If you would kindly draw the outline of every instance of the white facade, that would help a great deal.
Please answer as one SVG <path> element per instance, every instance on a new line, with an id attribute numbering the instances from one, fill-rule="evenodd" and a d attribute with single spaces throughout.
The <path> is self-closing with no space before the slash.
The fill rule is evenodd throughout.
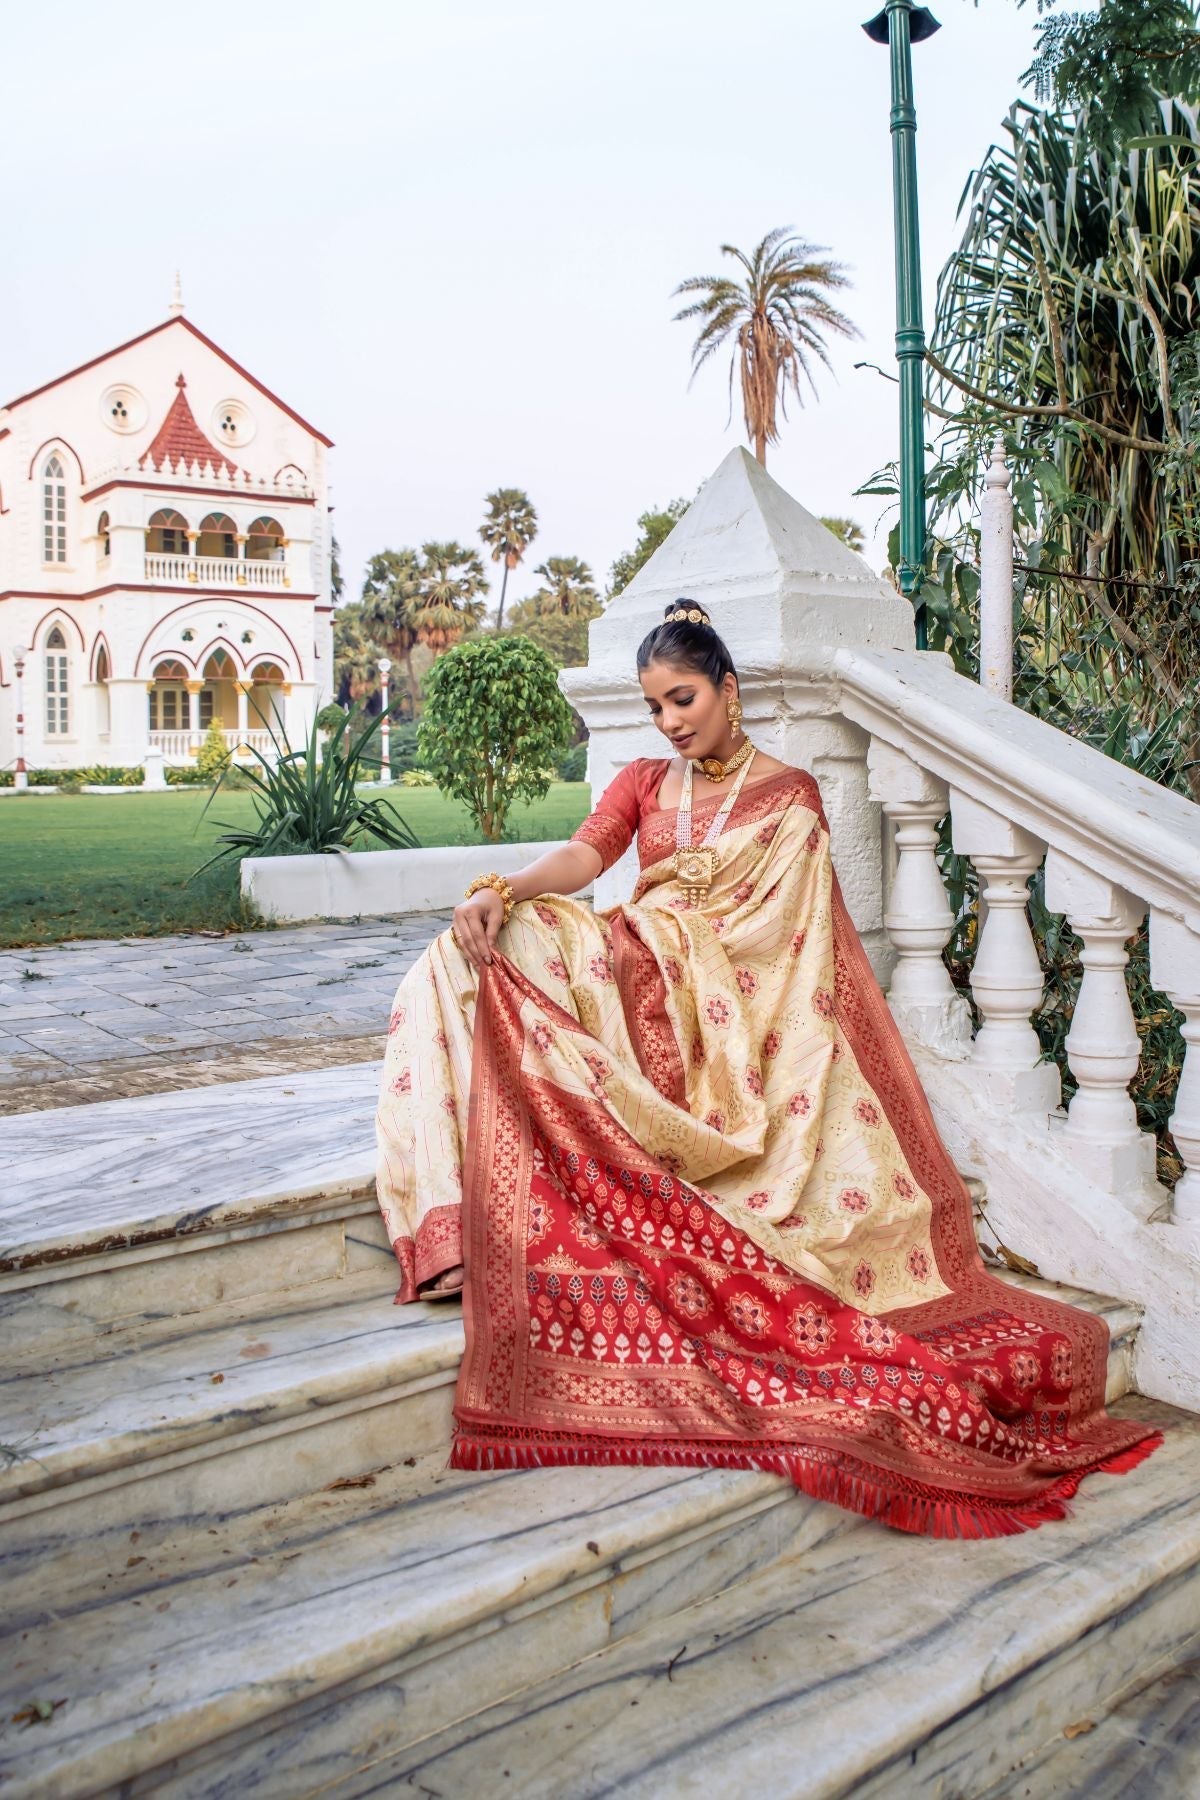
<path id="1" fill-rule="evenodd" d="M 224 727 L 229 743 L 270 747 L 267 721 L 298 743 L 332 690 L 332 645 L 327 451 L 331 442 L 197 330 L 175 305 L 163 324 L 0 409 L 0 769 L 43 769 L 190 763 L 212 720 Z"/>

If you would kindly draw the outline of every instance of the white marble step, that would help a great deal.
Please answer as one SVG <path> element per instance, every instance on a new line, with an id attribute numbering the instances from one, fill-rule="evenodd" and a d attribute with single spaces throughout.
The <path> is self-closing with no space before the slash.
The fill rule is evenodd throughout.
<path id="1" fill-rule="evenodd" d="M 792 1552 L 756 1576 L 392 1756 L 381 1726 L 370 1750 L 326 1778 L 340 1800 L 369 1795 L 465 1795 L 498 1788 L 526 1800 L 600 1800 L 769 1793 L 781 1800 L 894 1800 L 897 1795 L 960 1797 L 990 1792 L 1020 1760 L 1105 1703 L 1140 1668 L 1166 1667 L 1194 1637 L 1200 1604 L 1200 1418 L 1135 1398 L 1119 1408 L 1168 1426 L 1167 1444 L 1143 1466 L 1119 1478 L 1098 1476 L 1083 1485 L 1071 1519 L 1006 1539 L 951 1544 L 865 1526 Z M 273 1766 L 260 1793 L 284 1795 Z"/>
<path id="2" fill-rule="evenodd" d="M 302 1290 L 272 1304 L 244 1303 L 83 1344 L 35 1375 L 0 1377 L 0 1438 L 16 1451 L 0 1465 L 0 1531 L 10 1596 L 17 1571 L 28 1566 L 36 1582 L 38 1568 L 85 1540 L 96 1573 L 104 1540 L 138 1526 L 159 1539 L 187 1520 L 241 1510 L 319 1488 L 333 1477 L 350 1476 L 449 1444 L 452 1399 L 463 1343 L 460 1309 L 394 1306 L 390 1270 L 384 1286 L 373 1268 L 316 1290 Z"/>
<path id="3" fill-rule="evenodd" d="M 100 1596 L 51 1588 L 40 1612 L 23 1610 L 0 1650 L 0 1786 L 8 1797 L 92 1794 L 121 1784 L 122 1794 L 308 1793 L 334 1761 L 369 1755 L 372 1737 L 355 1705 L 360 1692 L 391 1735 L 416 1739 L 730 1583 L 741 1583 L 787 1548 L 825 1541 L 854 1526 L 849 1516 L 800 1497 L 778 1478 L 739 1472 L 599 1469 L 472 1475 L 418 1467 L 380 1471 L 369 1489 L 326 1492 L 229 1520 L 198 1515 L 178 1538 L 147 1553 L 140 1538 Z M 13 1715 L 38 1697 L 66 1702 L 34 1730 L 12 1723 Z"/>
<path id="4" fill-rule="evenodd" d="M 1100 1718 L 1085 1716 L 1070 1723 L 1043 1756 L 1007 1777 L 980 1800 L 1132 1800 L 1182 1800 L 1200 1794 L 1200 1642 L 1189 1659 L 1180 1661 L 1161 1677 L 1121 1701 Z"/>
<path id="5" fill-rule="evenodd" d="M 374 1256 L 392 1266 L 375 1199 L 373 1120 L 379 1065 L 369 1063 L 0 1119 L 0 1355 L 34 1366 L 72 1336 L 127 1327 L 159 1316 L 197 1313 L 240 1297 L 280 1293 L 339 1278 Z"/>

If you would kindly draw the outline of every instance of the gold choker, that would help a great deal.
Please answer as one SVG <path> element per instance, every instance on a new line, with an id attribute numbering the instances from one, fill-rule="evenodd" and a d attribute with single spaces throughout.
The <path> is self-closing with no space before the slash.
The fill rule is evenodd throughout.
<path id="1" fill-rule="evenodd" d="M 737 771 L 753 752 L 754 747 L 747 737 L 740 748 L 725 763 L 716 758 L 700 759 L 699 766 L 706 780 L 714 784 L 719 784 L 731 774 Z"/>

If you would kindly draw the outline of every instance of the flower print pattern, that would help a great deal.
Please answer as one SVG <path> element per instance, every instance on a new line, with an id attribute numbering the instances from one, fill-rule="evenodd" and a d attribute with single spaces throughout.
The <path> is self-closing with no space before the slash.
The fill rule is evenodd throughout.
<path id="1" fill-rule="evenodd" d="M 717 1132 L 724 1133 L 726 1120 L 724 1115 L 721 1111 L 714 1109 L 706 1113 L 704 1123 Z"/>
<path id="2" fill-rule="evenodd" d="M 771 1030 L 764 1039 L 762 1045 L 762 1056 L 768 1060 L 777 1057 L 782 1046 L 782 1034 L 777 1030 Z"/>
<path id="3" fill-rule="evenodd" d="M 543 901 L 537 901 L 534 905 L 535 914 L 541 922 L 550 929 L 558 931 L 561 927 L 561 920 L 557 911 Z"/>
<path id="4" fill-rule="evenodd" d="M 393 1009 L 390 1015 L 387 1030 L 389 1036 L 395 1033 L 406 1023 L 407 1017 L 406 1007 L 397 1004 Z"/>
<path id="5" fill-rule="evenodd" d="M 811 1003 L 813 1012 L 823 1019 L 830 1020 L 834 1017 L 834 1000 L 832 994 L 824 988 L 818 988 L 813 994 Z"/>
<path id="6" fill-rule="evenodd" d="M 554 1034 L 549 1026 L 543 1021 L 539 1020 L 533 1026 L 530 1034 L 533 1042 L 538 1051 L 544 1055 L 549 1051 L 554 1042 Z"/>
<path id="7" fill-rule="evenodd" d="M 679 1315 L 693 1321 L 702 1317 L 711 1309 L 708 1293 L 699 1280 L 687 1273 L 676 1273 L 668 1283 L 668 1297 L 673 1310 Z"/>
<path id="8" fill-rule="evenodd" d="M 762 1212 L 769 1206 L 772 1196 L 768 1190 L 762 1190 L 746 1196 L 743 1203 L 750 1211 Z"/>
<path id="9" fill-rule="evenodd" d="M 927 1281 L 930 1271 L 930 1259 L 924 1249 L 919 1246 L 913 1246 L 909 1251 L 905 1260 L 905 1265 L 908 1271 L 916 1281 L 923 1283 Z"/>
<path id="10" fill-rule="evenodd" d="M 854 1118 L 867 1127 L 877 1127 L 881 1122 L 882 1115 L 874 1102 L 865 1098 L 860 1098 L 855 1103 L 853 1110 Z"/>
<path id="11" fill-rule="evenodd" d="M 749 1093 L 756 1097 L 762 1097 L 764 1092 L 763 1078 L 759 1069 L 752 1065 L 744 1071 L 744 1086 Z"/>
<path id="12" fill-rule="evenodd" d="M 899 1341 L 899 1334 L 882 1320 L 862 1314 L 855 1323 L 852 1331 L 866 1355 L 876 1357 L 884 1355 L 893 1349 Z"/>
<path id="13" fill-rule="evenodd" d="M 805 947 L 807 936 L 806 930 L 800 930 L 793 934 L 790 945 L 790 954 L 794 957 L 798 957 L 803 951 Z"/>
<path id="14" fill-rule="evenodd" d="M 806 1117 L 811 1114 L 813 1105 L 811 1096 L 803 1089 L 792 1094 L 787 1103 L 787 1113 L 793 1117 Z"/>
<path id="15" fill-rule="evenodd" d="M 732 1009 L 727 999 L 720 995 L 712 995 L 705 1002 L 705 1016 L 711 1025 L 719 1029 L 727 1028 L 732 1018 Z"/>
<path id="16" fill-rule="evenodd" d="M 738 967 L 735 971 L 735 980 L 740 991 L 746 998 L 751 998 L 757 993 L 759 984 L 757 976 L 747 967 Z"/>
<path id="17" fill-rule="evenodd" d="M 862 1214 L 868 1211 L 870 1204 L 870 1195 L 860 1187 L 848 1186 L 842 1189 L 838 1197 L 838 1205 L 842 1210 L 857 1214 Z"/>
<path id="18" fill-rule="evenodd" d="M 599 984 L 609 984 L 613 979 L 612 971 L 606 956 L 598 954 L 590 958 L 588 966 L 590 977 Z"/>
<path id="19" fill-rule="evenodd" d="M 554 979 L 564 984 L 569 983 L 569 972 L 566 965 L 561 957 L 555 956 L 544 960 L 543 965 L 544 970 Z"/>
<path id="20" fill-rule="evenodd" d="M 399 1071 L 390 1084 L 390 1091 L 394 1094 L 409 1094 L 412 1090 L 411 1067 L 405 1067 Z"/>
<path id="21" fill-rule="evenodd" d="M 863 1299 L 867 1299 L 875 1287 L 876 1279 L 875 1270 L 864 1260 L 859 1262 L 854 1272 L 852 1285 L 856 1294 Z"/>
<path id="22" fill-rule="evenodd" d="M 684 978 L 684 972 L 682 966 L 677 958 L 673 956 L 669 956 L 664 959 L 662 966 L 665 974 L 673 987 L 678 987 L 682 985 Z"/>
<path id="23" fill-rule="evenodd" d="M 811 1301 L 793 1311 L 788 1322 L 788 1330 L 801 1353 L 813 1356 L 822 1354 L 834 1338 L 834 1328 L 829 1315 L 824 1309 Z"/>
<path id="24" fill-rule="evenodd" d="M 702 1037 L 698 1034 L 694 1034 L 691 1040 L 690 1049 L 690 1060 L 693 1067 L 698 1069 L 704 1065 L 706 1058 L 706 1052 Z"/>
<path id="25" fill-rule="evenodd" d="M 820 848 L 822 835 L 819 825 L 814 825 L 805 842 L 804 849 L 810 854 L 814 854 Z"/>
<path id="26" fill-rule="evenodd" d="M 768 1314 L 762 1302 L 749 1292 L 737 1292 L 727 1300 L 725 1310 L 732 1324 L 745 1335 L 755 1337 L 764 1335 L 768 1326 Z"/>
<path id="27" fill-rule="evenodd" d="M 916 1193 L 916 1186 L 909 1177 L 899 1170 L 892 1175 L 892 1186 L 898 1197 L 905 1200 L 910 1200 L 914 1198 Z"/>

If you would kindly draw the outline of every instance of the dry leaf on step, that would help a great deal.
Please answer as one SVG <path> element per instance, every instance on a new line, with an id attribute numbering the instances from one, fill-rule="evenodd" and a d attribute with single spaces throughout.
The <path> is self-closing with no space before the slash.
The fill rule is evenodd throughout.
<path id="1" fill-rule="evenodd" d="M 1072 1739 L 1085 1734 L 1095 1729 L 1095 1721 L 1089 1718 L 1085 1718 L 1068 1725 L 1063 1731 L 1064 1738 Z"/>

